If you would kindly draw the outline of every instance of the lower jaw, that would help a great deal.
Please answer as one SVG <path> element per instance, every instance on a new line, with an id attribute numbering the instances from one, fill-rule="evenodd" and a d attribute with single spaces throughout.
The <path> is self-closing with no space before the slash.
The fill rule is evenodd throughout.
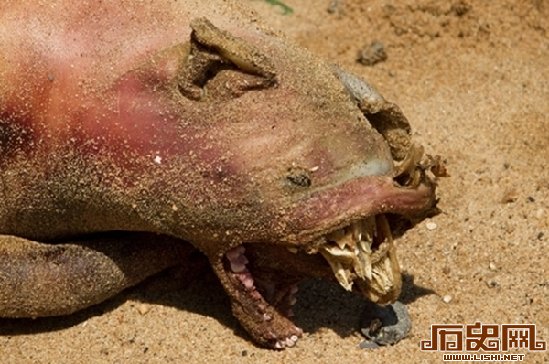
<path id="1" fill-rule="evenodd" d="M 224 270 L 228 276 L 232 292 L 245 307 L 244 311 L 249 313 L 261 331 L 271 336 L 260 336 L 262 342 L 275 348 L 293 347 L 303 331 L 294 325 L 290 318 L 293 316 L 293 307 L 296 303 L 297 283 L 306 276 L 333 277 L 346 289 L 356 291 L 369 300 L 381 304 L 391 303 L 399 296 L 401 284 L 400 272 L 389 226 L 384 215 L 378 215 L 354 221 L 346 227 L 332 232 L 323 237 L 324 243 L 316 246 L 315 252 L 307 244 L 301 245 L 300 251 L 278 245 L 240 245 L 225 253 L 225 263 Z M 278 327 L 281 333 L 270 335 L 273 327 Z M 309 265 L 313 265 L 316 275 L 308 270 Z"/>

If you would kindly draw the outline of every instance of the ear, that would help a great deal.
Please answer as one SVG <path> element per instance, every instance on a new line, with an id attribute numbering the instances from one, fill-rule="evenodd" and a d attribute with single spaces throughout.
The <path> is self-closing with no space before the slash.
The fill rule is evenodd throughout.
<path id="1" fill-rule="evenodd" d="M 214 98 L 234 98 L 249 90 L 259 90 L 272 87 L 276 84 L 276 76 L 275 69 L 271 60 L 253 45 L 218 28 L 205 18 L 193 19 L 190 25 L 192 29 L 189 52 L 177 79 L 180 92 L 187 98 L 197 101 L 204 101 Z"/>

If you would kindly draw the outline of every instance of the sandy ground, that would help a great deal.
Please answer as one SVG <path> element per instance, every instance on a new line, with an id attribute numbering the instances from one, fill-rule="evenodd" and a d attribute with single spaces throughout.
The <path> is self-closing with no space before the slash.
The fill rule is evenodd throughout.
<path id="1" fill-rule="evenodd" d="M 425 144 L 428 152 L 445 156 L 451 177 L 441 180 L 439 190 L 441 214 L 430 220 L 437 225 L 431 231 L 424 222 L 398 240 L 398 249 L 406 280 L 402 299 L 408 306 L 414 325 L 411 335 L 395 346 L 371 351 L 360 349 L 359 319 L 365 303 L 334 285 L 314 281 L 300 286 L 295 322 L 307 332 L 294 349 L 278 352 L 255 347 L 231 315 L 228 300 L 214 276 L 208 272 L 188 283 L 174 271 L 152 279 L 103 304 L 69 317 L 23 321 L 0 320 L 0 357 L 3 363 L 149 362 L 348 363 L 442 362 L 442 353 L 421 353 L 418 342 L 429 337 L 429 326 L 435 323 L 536 323 L 539 338 L 549 342 L 548 259 L 546 253 L 549 236 L 549 124 L 547 115 L 549 111 L 549 4 L 543 0 L 460 1 L 318 0 L 310 1 L 286 0 L 294 13 L 283 16 L 281 8 L 250 0 L 250 4 L 273 26 L 283 30 L 291 40 L 371 81 L 387 98 L 399 104 L 412 123 L 417 140 Z M 371 67 L 355 62 L 358 51 L 376 39 L 383 44 L 388 59 Z M 549 354 L 523 351 L 527 362 L 548 362 Z"/>

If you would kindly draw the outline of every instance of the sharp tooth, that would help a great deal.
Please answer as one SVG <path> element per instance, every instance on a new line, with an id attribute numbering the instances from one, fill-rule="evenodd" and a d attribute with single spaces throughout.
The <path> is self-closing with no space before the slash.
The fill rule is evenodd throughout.
<path id="1" fill-rule="evenodd" d="M 344 269 L 341 263 L 327 250 L 321 250 L 321 253 L 328 262 L 336 278 L 342 287 L 351 292 L 352 285 L 352 281 L 350 279 L 350 274 L 349 270 Z"/>
<path id="2" fill-rule="evenodd" d="M 362 267 L 363 275 L 364 276 L 360 278 L 371 280 L 372 276 L 372 272 L 371 253 L 363 250 L 359 253 L 358 257 L 360 261 Z"/>
<path id="3" fill-rule="evenodd" d="M 361 229 L 361 222 L 360 221 L 352 223 L 351 228 L 352 235 L 353 239 L 355 242 L 359 242 L 361 239 L 361 234 L 362 236 Z"/>
<path id="4" fill-rule="evenodd" d="M 354 261 L 353 264 L 353 269 L 357 276 L 361 279 L 365 279 L 366 277 L 366 270 L 362 260 L 359 256 L 357 256 Z"/>
<path id="5" fill-rule="evenodd" d="M 393 242 L 391 230 L 388 222 L 385 216 L 386 215 L 379 215 L 379 226 L 382 231 L 383 234 L 389 243 L 392 244 Z"/>
<path id="6" fill-rule="evenodd" d="M 357 258 L 360 269 L 356 269 L 357 274 L 360 278 L 365 279 L 371 280 L 372 273 L 371 260 L 371 253 L 372 235 L 371 230 L 368 230 L 368 222 L 371 218 L 367 220 L 362 220 L 360 223 L 360 229 L 362 230 L 361 239 L 357 243 Z M 367 239 L 366 241 L 362 239 Z"/>
<path id="7" fill-rule="evenodd" d="M 295 346 L 296 342 L 294 341 L 290 338 L 286 338 L 285 343 L 286 347 L 291 347 Z"/>
<path id="8" fill-rule="evenodd" d="M 385 294 L 392 290 L 394 280 L 392 267 L 391 260 L 385 257 L 379 264 L 375 264 L 373 271 L 372 287 L 378 292 Z"/>
<path id="9" fill-rule="evenodd" d="M 355 244 L 355 242 L 353 238 L 353 235 L 351 231 L 349 231 L 344 237 L 337 242 L 339 246 L 341 249 L 345 249 L 347 247 L 353 248 Z"/>
<path id="10" fill-rule="evenodd" d="M 371 246 L 372 242 L 361 240 L 358 245 L 360 251 L 369 254 L 371 254 Z"/>
<path id="11" fill-rule="evenodd" d="M 353 282 L 350 278 L 350 271 L 347 269 L 343 269 L 340 264 L 340 268 L 338 269 L 338 273 L 336 273 L 336 277 L 338 280 L 341 286 L 347 290 L 347 291 L 351 291 L 352 289 Z"/>
<path id="12" fill-rule="evenodd" d="M 243 246 L 239 246 L 237 247 L 232 249 L 227 252 L 226 253 L 227 258 L 231 261 L 235 260 L 236 259 L 243 254 L 245 250 Z"/>
<path id="13" fill-rule="evenodd" d="M 328 240 L 334 242 L 338 245 L 341 250 L 344 250 L 347 246 L 354 247 L 354 243 L 352 231 L 349 229 L 341 229 L 334 232 L 327 236 Z"/>
<path id="14" fill-rule="evenodd" d="M 375 217 L 371 216 L 371 217 L 361 221 L 362 225 L 362 238 L 361 240 L 370 242 L 371 245 L 371 243 L 375 234 L 376 229 L 375 226 L 376 226 L 375 221 Z"/>
<path id="15" fill-rule="evenodd" d="M 340 229 L 335 231 L 330 234 L 329 233 L 328 240 L 334 241 L 337 241 L 343 238 L 345 234 L 344 233 L 343 229 Z"/>
<path id="16" fill-rule="evenodd" d="M 392 248 L 392 238 L 389 225 L 384 215 L 369 217 L 363 220 L 355 222 L 346 228 L 331 233 L 327 238 L 330 243 L 322 246 L 320 252 L 328 262 L 338 282 L 347 290 L 351 290 L 353 283 L 352 277 L 354 273 L 361 279 L 370 281 L 372 286 L 372 296 L 376 297 L 376 292 L 385 292 L 393 287 L 394 276 L 392 266 L 391 259 L 388 259 L 387 250 Z M 372 252 L 373 237 L 382 234 L 386 241 L 376 251 Z"/>
<path id="17" fill-rule="evenodd" d="M 398 262 L 395 262 L 393 241 L 392 236 L 388 222 L 384 215 L 378 215 L 377 220 L 377 226 L 380 232 L 385 239 L 378 249 L 371 255 L 372 265 L 372 277 L 371 284 L 372 290 L 371 295 L 377 300 L 384 295 L 395 289 L 396 280 L 395 279 L 394 264 L 398 270 Z M 396 274 L 399 274 L 397 270 Z"/>
<path id="18" fill-rule="evenodd" d="M 232 272 L 236 273 L 240 273 L 248 271 L 247 270 L 245 264 L 242 264 L 238 262 L 230 262 L 230 264 Z"/>

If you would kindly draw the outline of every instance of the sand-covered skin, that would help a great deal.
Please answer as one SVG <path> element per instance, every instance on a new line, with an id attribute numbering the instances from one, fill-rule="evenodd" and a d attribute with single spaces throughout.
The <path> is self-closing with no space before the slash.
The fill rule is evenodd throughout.
<path id="1" fill-rule="evenodd" d="M 406 1 L 402 2 L 343 0 L 335 13 L 328 14 L 329 0 L 287 1 L 294 13 L 288 16 L 262 1 L 250 1 L 265 20 L 304 47 L 371 81 L 387 99 L 399 104 L 411 122 L 416 140 L 426 146 L 427 152 L 445 155 L 451 177 L 441 180 L 438 192 L 443 213 L 410 231 L 397 241 L 399 257 L 405 276 L 403 301 L 407 303 L 414 325 L 411 335 L 396 346 L 372 351 L 357 349 L 362 339 L 357 329 L 363 302 L 337 286 L 316 281 L 300 286 L 295 322 L 307 332 L 294 349 L 277 352 L 255 347 L 231 315 L 229 302 L 212 272 L 204 272 L 190 281 L 174 272 L 149 281 L 106 303 L 68 317 L 24 321 L 0 320 L 0 356 L 3 362 L 71 363 L 76 362 L 312 362 L 441 362 L 441 353 L 420 353 L 418 341 L 429 338 L 429 326 L 434 323 L 537 323 L 539 339 L 549 340 L 548 281 L 546 249 L 549 233 L 549 171 L 546 165 L 549 158 L 549 96 L 548 3 L 541 1 Z M 354 62 L 358 51 L 375 40 L 383 42 L 388 59 L 369 68 Z M 547 354 L 527 353 L 526 362 L 543 362 Z M 426 224 L 435 222 L 437 228 L 429 230 Z"/>

